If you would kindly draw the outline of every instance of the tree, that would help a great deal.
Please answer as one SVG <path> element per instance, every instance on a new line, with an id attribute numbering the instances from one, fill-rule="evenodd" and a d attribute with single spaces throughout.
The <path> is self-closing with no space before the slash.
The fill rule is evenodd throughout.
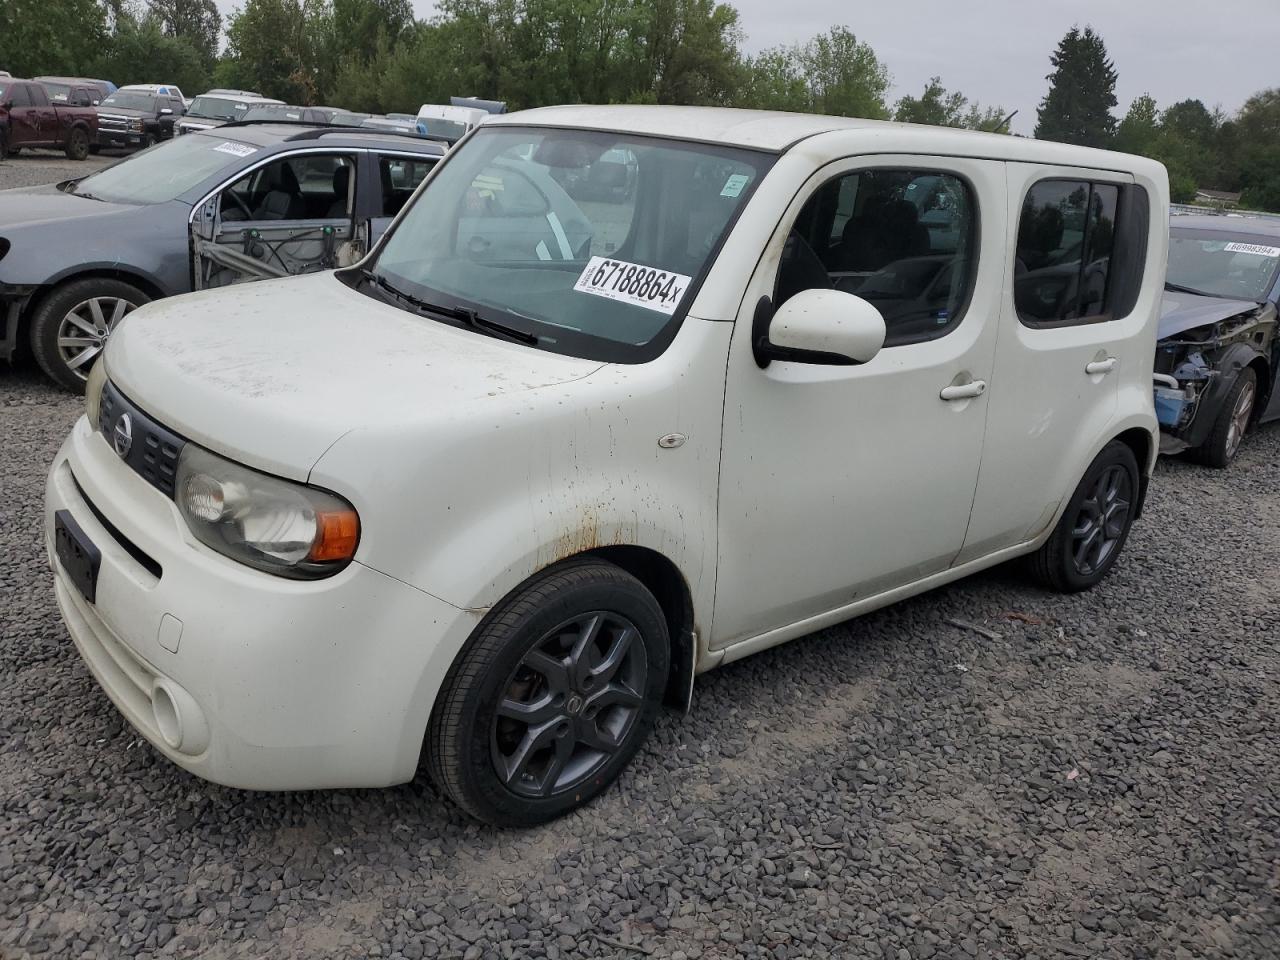
<path id="1" fill-rule="evenodd" d="M 159 81 L 173 84 L 193 94 L 208 89 L 210 74 L 203 52 L 186 39 L 167 35 L 158 17 L 149 15 L 139 21 L 126 9 L 117 18 L 101 54 L 81 68 L 92 75 L 110 77 L 120 85 Z"/>
<path id="2" fill-rule="evenodd" d="M 0 66 L 17 76 L 64 74 L 78 75 L 101 49 L 106 32 L 104 8 L 95 0 L 0 0 Z"/>
<path id="3" fill-rule="evenodd" d="M 1111 144 L 1116 130 L 1116 121 L 1110 110 L 1116 106 L 1115 85 L 1118 76 L 1101 37 L 1087 25 L 1083 33 L 1075 26 L 1064 36 L 1050 60 L 1054 69 L 1046 78 L 1051 84 L 1037 111 L 1038 122 L 1033 135 L 1038 138 L 1094 147 L 1106 147 Z"/>
<path id="4" fill-rule="evenodd" d="M 149 0 L 149 10 L 151 17 L 157 20 L 165 36 L 184 40 L 198 51 L 208 66 L 212 66 L 217 56 L 222 24 L 222 19 L 214 0 Z"/>
<path id="5" fill-rule="evenodd" d="M 1133 101 L 1128 111 L 1118 127 L 1115 143 L 1116 150 L 1152 157 L 1160 132 L 1160 123 L 1156 101 L 1148 94 L 1144 93 Z"/>
<path id="6" fill-rule="evenodd" d="M 1248 99 L 1232 124 L 1232 139 L 1237 148 L 1238 166 L 1238 186 L 1242 191 L 1242 205 L 1259 209 L 1280 211 L 1280 87 L 1259 92 Z"/>
<path id="7" fill-rule="evenodd" d="M 1006 113 L 1002 107 L 981 108 L 976 102 L 971 104 L 965 96 L 958 92 L 949 93 L 942 84 L 939 76 L 930 79 L 920 97 L 904 96 L 896 104 L 894 115 L 895 121 L 964 128 L 992 132 L 1008 133 L 1005 121 Z"/>
<path id="8" fill-rule="evenodd" d="M 869 45 L 861 41 L 846 27 L 838 26 L 802 45 L 773 48 L 744 63 L 746 81 L 734 105 L 879 119 L 886 119 L 890 116 L 884 98 L 890 84 L 890 75 Z"/>
<path id="9" fill-rule="evenodd" d="M 299 104 L 311 104 L 330 89 L 335 68 L 331 54 L 332 16 L 330 8 L 320 0 L 248 0 L 245 7 L 230 16 L 227 50 L 215 69 L 215 80 L 219 85 L 256 90 L 264 95 Z"/>

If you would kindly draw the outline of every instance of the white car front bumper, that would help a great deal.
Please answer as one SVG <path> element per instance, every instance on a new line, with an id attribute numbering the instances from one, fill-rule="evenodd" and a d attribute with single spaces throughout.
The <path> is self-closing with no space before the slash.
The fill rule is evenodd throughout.
<path id="1" fill-rule="evenodd" d="M 295 789 L 389 785 L 413 778 L 432 704 L 449 662 L 444 658 L 474 626 L 477 617 L 357 562 L 324 581 L 292 581 L 255 571 L 209 550 L 191 537 L 173 502 L 130 469 L 82 416 L 55 459 L 46 486 L 46 541 L 58 602 L 72 638 L 92 673 L 134 727 L 173 762 L 204 778 L 230 786 L 255 789 Z M 55 554 L 55 513 L 66 510 L 101 553 L 95 602 L 86 600 Z"/>

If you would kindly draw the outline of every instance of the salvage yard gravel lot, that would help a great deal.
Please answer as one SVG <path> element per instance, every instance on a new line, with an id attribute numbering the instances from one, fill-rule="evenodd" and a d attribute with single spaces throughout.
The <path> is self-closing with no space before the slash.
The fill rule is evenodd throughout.
<path id="1" fill-rule="evenodd" d="M 1090 595 L 1050 596 L 1005 567 L 725 667 L 699 680 L 691 716 L 668 714 L 615 789 L 570 818 L 523 833 L 479 827 L 442 799 L 424 774 L 396 789 L 269 794 L 217 788 L 177 769 L 139 739 L 88 675 L 58 619 L 41 535 L 46 468 L 82 406 L 24 366 L 0 370 L 0 957 L 550 957 L 577 957 L 1168 958 L 1280 957 L 1280 426 L 1261 429 L 1226 473 L 1164 459 L 1146 509 L 1114 574 Z M 0 167 L 0 188 L 30 175 L 26 158 Z M 47 163 L 44 179 L 68 175 Z"/>

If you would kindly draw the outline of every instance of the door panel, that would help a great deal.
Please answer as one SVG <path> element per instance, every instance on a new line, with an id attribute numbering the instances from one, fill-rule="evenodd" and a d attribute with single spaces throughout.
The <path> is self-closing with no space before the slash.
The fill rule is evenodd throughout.
<path id="1" fill-rule="evenodd" d="M 925 157 L 880 157 L 842 161 L 821 171 L 794 200 L 752 278 L 734 331 L 728 368 L 721 469 L 719 563 L 712 646 L 719 647 L 813 616 L 946 569 L 962 547 L 979 470 L 987 405 L 984 395 L 943 400 L 942 390 L 958 383 L 991 380 L 1005 269 L 1005 176 L 999 162 Z M 779 267 L 793 255 L 798 232 L 816 246 L 832 287 L 862 289 L 884 312 L 907 323 L 900 339 L 931 338 L 888 346 L 862 366 L 827 366 L 775 361 L 762 371 L 752 359 L 751 319 L 759 299 L 774 296 Z M 905 243 L 880 243 L 867 225 L 881 215 L 902 219 L 902 197 L 928 184 L 917 176 L 888 203 L 850 196 L 833 178 L 851 172 L 883 169 L 954 174 L 968 182 L 979 222 L 968 250 L 978 249 L 977 263 L 966 266 L 973 290 L 959 318 L 933 302 L 926 311 L 891 308 L 888 293 L 923 272 L 921 291 L 936 289 L 942 271 L 929 261 L 956 249 L 943 223 L 921 234 L 919 223 L 942 208 L 920 203 Z M 941 336 L 915 330 L 926 314 L 947 328 Z M 785 297 L 794 269 L 786 265 L 776 295 Z M 806 201 L 825 188 L 829 197 L 818 213 Z"/>
<path id="2" fill-rule="evenodd" d="M 1083 314 L 1098 313 L 1099 262 L 1088 262 L 1080 273 L 1082 228 L 1066 193 L 1059 200 L 1065 214 L 1028 221 L 1019 248 L 1023 257 L 1010 257 L 1013 275 L 1001 303 L 1001 331 L 995 364 L 1001 375 L 988 394 L 989 412 L 986 448 L 972 518 L 961 561 L 1028 540 L 1044 530 L 1054 517 L 1061 498 L 1074 489 L 1082 469 L 1082 451 L 1096 442 L 1117 409 L 1121 376 L 1115 364 L 1109 373 L 1089 373 L 1085 367 L 1115 358 L 1117 366 L 1132 354 L 1126 347 L 1140 327 L 1119 321 L 1077 322 L 1063 326 L 1030 326 L 1019 317 L 1013 290 L 1022 289 L 1023 304 L 1031 304 L 1029 317 L 1049 317 L 1060 298 L 1079 295 Z M 1133 178 L 1112 172 L 1012 163 L 1008 165 L 1008 212 L 1010 236 L 1017 239 L 1029 190 L 1043 180 L 1129 185 Z M 1064 282 L 1064 272 L 1085 279 Z"/>
<path id="3" fill-rule="evenodd" d="M 353 214 L 357 176 L 356 156 L 344 154 L 303 154 L 283 156 L 255 169 L 208 200 L 192 219 L 195 287 L 201 289 L 266 278 L 289 276 L 347 265 L 360 258 L 367 242 L 367 231 L 356 228 Z"/>

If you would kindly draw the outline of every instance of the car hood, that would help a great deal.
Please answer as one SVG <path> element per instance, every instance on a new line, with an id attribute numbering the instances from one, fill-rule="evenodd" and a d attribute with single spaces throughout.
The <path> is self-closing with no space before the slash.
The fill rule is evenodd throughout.
<path id="1" fill-rule="evenodd" d="M 345 433 L 363 427 L 395 428 L 395 424 L 422 421 L 449 408 L 464 408 L 581 379 L 604 366 L 600 362 L 562 356 L 419 317 L 349 288 L 330 272 L 311 276 L 256 282 L 154 302 L 132 313 L 112 335 L 105 355 L 108 375 L 129 398 L 174 431 L 221 454 L 278 475 L 303 481 L 323 453 Z"/>
<path id="2" fill-rule="evenodd" d="M 0 191 L 0 237 L 9 237 L 11 228 L 37 225 L 70 219 L 102 217 L 124 213 L 138 209 L 134 205 L 110 203 L 62 192 L 52 185 L 33 188 L 16 188 Z"/>
<path id="3" fill-rule="evenodd" d="M 1158 326 L 1158 339 L 1162 340 L 1180 333 L 1216 322 L 1240 314 L 1249 312 L 1257 308 L 1258 304 L 1254 301 L 1198 295 L 1166 290 L 1163 296 L 1160 320 Z"/>
<path id="4" fill-rule="evenodd" d="M 146 111 L 129 108 L 119 108 L 112 106 L 102 107 L 101 105 L 98 109 L 99 117 L 108 117 L 143 118 L 147 119 L 154 118 L 159 115 L 157 111 Z"/>

